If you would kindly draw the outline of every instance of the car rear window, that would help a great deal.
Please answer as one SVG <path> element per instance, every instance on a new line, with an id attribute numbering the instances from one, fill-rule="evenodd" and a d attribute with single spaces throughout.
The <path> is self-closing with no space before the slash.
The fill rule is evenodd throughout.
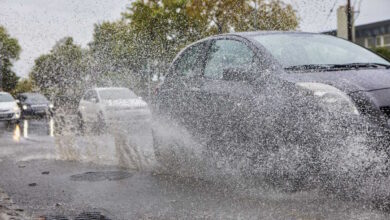
<path id="1" fill-rule="evenodd" d="M 131 91 L 127 89 L 106 89 L 104 90 L 100 90 L 99 93 L 101 99 L 106 100 L 115 100 L 128 99 L 132 99 L 137 98 L 137 95 L 136 95 Z"/>

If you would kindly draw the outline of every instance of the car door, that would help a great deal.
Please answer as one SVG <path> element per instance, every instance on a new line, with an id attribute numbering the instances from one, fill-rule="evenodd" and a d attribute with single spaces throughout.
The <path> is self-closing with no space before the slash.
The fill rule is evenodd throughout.
<path id="1" fill-rule="evenodd" d="M 93 90 L 88 90 L 83 97 L 80 102 L 80 106 L 79 110 L 81 113 L 84 120 L 91 121 L 96 121 L 96 106 L 97 96 L 95 91 Z"/>
<path id="2" fill-rule="evenodd" d="M 228 156 L 234 154 L 236 147 L 247 147 L 250 140 L 251 127 L 249 121 L 252 113 L 254 109 L 252 104 L 256 92 L 248 77 L 251 76 L 255 77 L 258 64 L 257 58 L 252 48 L 244 42 L 237 39 L 222 38 L 213 40 L 208 53 L 208 57 L 205 63 L 204 76 L 205 81 L 201 87 L 203 105 L 207 107 L 204 112 L 204 117 L 202 120 L 205 124 L 205 131 L 209 136 L 209 142 L 208 146 L 213 149 L 209 152 L 219 152 Z"/>
<path id="3" fill-rule="evenodd" d="M 199 114 L 201 114 L 201 107 L 198 99 L 200 90 L 199 89 L 203 83 L 202 74 L 204 63 L 206 56 L 205 51 L 207 47 L 207 43 L 201 42 L 194 45 L 190 46 L 178 55 L 178 56 L 173 63 L 167 76 L 162 86 L 159 91 L 158 98 L 161 102 L 159 105 L 160 111 L 168 115 L 194 134 L 198 133 L 199 129 Z"/>
<path id="4" fill-rule="evenodd" d="M 96 90 L 92 90 L 90 102 L 89 103 L 88 112 L 91 117 L 93 121 L 98 121 L 98 116 L 100 112 L 100 107 L 99 103 L 100 103 L 99 97 Z"/>

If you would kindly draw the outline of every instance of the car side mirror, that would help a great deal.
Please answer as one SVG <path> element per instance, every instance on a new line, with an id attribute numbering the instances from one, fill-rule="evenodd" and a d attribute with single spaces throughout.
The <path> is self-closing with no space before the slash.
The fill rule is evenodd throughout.
<path id="1" fill-rule="evenodd" d="M 97 103 L 98 102 L 96 98 L 92 98 L 90 99 L 92 103 Z"/>
<path id="2" fill-rule="evenodd" d="M 223 80 L 232 81 L 246 81 L 250 80 L 252 75 L 250 71 L 246 69 L 238 68 L 226 68 L 223 70 L 223 74 L 222 78 Z"/>

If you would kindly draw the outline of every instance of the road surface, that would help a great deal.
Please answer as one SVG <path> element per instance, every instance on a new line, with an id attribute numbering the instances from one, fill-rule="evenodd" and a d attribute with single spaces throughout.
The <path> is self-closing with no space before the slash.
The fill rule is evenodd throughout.
<path id="1" fill-rule="evenodd" d="M 371 208 L 368 203 L 342 201 L 334 196 L 315 191 L 292 193 L 283 193 L 272 190 L 253 187 L 236 187 L 230 183 L 214 183 L 191 178 L 178 177 L 159 173 L 153 157 L 150 135 L 147 128 L 124 131 L 120 134 L 90 135 L 72 135 L 69 131 L 57 136 L 52 122 L 45 120 L 32 120 L 22 122 L 20 126 L 7 127 L 0 123 L 0 189 L 0 207 L 8 201 L 12 201 L 15 212 L 21 213 L 15 219 L 28 219 L 42 217 L 49 219 L 94 219 L 90 216 L 98 216 L 102 219 L 390 219 L 390 214 Z M 8 219 L 12 213 L 0 208 L 0 219 Z"/>

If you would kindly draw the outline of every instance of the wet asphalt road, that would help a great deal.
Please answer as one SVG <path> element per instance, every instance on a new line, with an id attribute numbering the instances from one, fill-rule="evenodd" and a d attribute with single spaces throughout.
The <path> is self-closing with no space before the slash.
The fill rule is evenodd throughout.
<path id="1" fill-rule="evenodd" d="M 233 184 L 214 183 L 190 178 L 181 178 L 159 173 L 151 155 L 150 138 L 145 132 L 127 130 L 129 139 L 124 140 L 122 135 L 79 136 L 65 135 L 60 137 L 52 136 L 53 125 L 48 121 L 32 121 L 23 122 L 18 126 L 7 127 L 0 123 L 0 186 L 23 211 L 34 217 L 47 216 L 53 218 L 62 216 L 72 219 L 84 212 L 99 213 L 111 219 L 390 219 L 389 214 L 370 208 L 365 203 L 342 201 L 315 191 L 295 193 L 284 193 L 258 188 L 235 188 Z M 123 154 L 132 154 L 125 158 Z M 65 146 L 71 146 L 69 151 Z"/>

